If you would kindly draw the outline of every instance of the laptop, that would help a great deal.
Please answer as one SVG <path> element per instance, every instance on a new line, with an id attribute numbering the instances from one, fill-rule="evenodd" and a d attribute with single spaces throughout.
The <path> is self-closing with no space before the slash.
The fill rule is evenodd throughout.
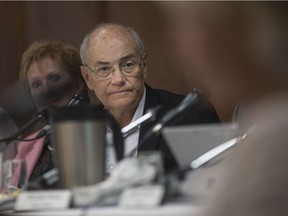
<path id="1" fill-rule="evenodd" d="M 199 125 L 179 126 L 171 126 L 163 128 L 162 133 L 164 138 L 180 167 L 187 167 L 191 162 L 204 154 L 215 147 L 232 139 L 242 134 L 237 124 L 233 123 L 229 124 L 214 123 L 216 124 Z"/>

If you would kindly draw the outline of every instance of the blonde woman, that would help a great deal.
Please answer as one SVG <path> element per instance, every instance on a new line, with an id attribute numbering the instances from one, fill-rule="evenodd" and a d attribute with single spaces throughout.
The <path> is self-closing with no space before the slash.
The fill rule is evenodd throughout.
<path id="1" fill-rule="evenodd" d="M 87 88 L 80 71 L 80 66 L 82 65 L 79 52 L 76 48 L 61 41 L 55 40 L 43 40 L 45 39 L 36 41 L 29 46 L 22 56 L 19 76 L 21 80 L 26 81 L 37 109 L 39 112 L 50 106 L 60 107 L 67 106 L 75 95 L 83 94 L 87 94 Z M 18 152 L 15 159 L 25 160 L 27 168 L 26 179 L 28 181 L 33 181 L 54 167 L 54 164 L 52 159 L 51 148 L 49 148 L 49 136 L 46 136 L 39 139 L 19 143 Z M 37 131 L 24 138 L 27 139 L 33 139 L 40 132 Z"/>

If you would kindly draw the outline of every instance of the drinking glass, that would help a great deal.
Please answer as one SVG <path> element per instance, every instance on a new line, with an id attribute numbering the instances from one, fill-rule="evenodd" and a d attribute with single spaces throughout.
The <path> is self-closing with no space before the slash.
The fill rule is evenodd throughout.
<path id="1" fill-rule="evenodd" d="M 3 192 L 9 195 L 10 195 L 19 191 L 25 187 L 26 185 L 26 161 L 24 160 L 20 160 L 15 159 L 11 160 L 8 160 L 3 163 L 4 186 L 4 188 Z"/>

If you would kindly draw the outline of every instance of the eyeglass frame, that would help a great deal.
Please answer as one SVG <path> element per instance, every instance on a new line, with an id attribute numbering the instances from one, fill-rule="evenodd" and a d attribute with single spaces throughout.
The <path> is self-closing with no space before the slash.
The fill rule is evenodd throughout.
<path id="1" fill-rule="evenodd" d="M 91 72 L 96 73 L 94 74 L 98 77 L 97 78 L 103 79 L 101 80 L 111 79 L 113 75 L 112 74 L 114 73 L 116 65 L 111 66 L 107 66 L 105 67 L 109 67 L 109 70 L 111 70 L 106 77 L 104 76 L 99 76 L 99 73 L 97 73 L 97 68 L 94 69 L 96 70 L 92 70 L 90 66 L 89 67 L 87 63 L 84 63 L 83 66 L 88 68 Z M 123 69 L 121 69 L 121 65 L 122 65 L 126 64 L 128 60 L 130 60 L 129 58 L 125 63 L 124 63 L 119 64 L 118 62 L 118 69 L 124 77 L 133 77 L 136 75 L 130 75 L 125 73 L 125 71 L 123 74 Z M 142 58 L 139 64 L 139 61 L 135 61 L 131 60 L 132 61 L 135 63 L 135 66 L 139 66 L 143 65 L 143 58 Z M 137 68 L 133 69 L 136 70 L 136 69 Z"/>

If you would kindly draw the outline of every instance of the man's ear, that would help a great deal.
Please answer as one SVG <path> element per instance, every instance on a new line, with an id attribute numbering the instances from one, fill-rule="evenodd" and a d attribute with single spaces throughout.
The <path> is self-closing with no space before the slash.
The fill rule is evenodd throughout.
<path id="1" fill-rule="evenodd" d="M 146 78 L 148 72 L 147 61 L 147 55 L 146 52 L 143 56 L 142 60 L 143 74 L 143 78 Z"/>
<path id="2" fill-rule="evenodd" d="M 87 85 L 90 90 L 93 90 L 93 87 L 91 79 L 90 74 L 84 66 L 82 66 L 80 67 L 81 73 Z"/>

